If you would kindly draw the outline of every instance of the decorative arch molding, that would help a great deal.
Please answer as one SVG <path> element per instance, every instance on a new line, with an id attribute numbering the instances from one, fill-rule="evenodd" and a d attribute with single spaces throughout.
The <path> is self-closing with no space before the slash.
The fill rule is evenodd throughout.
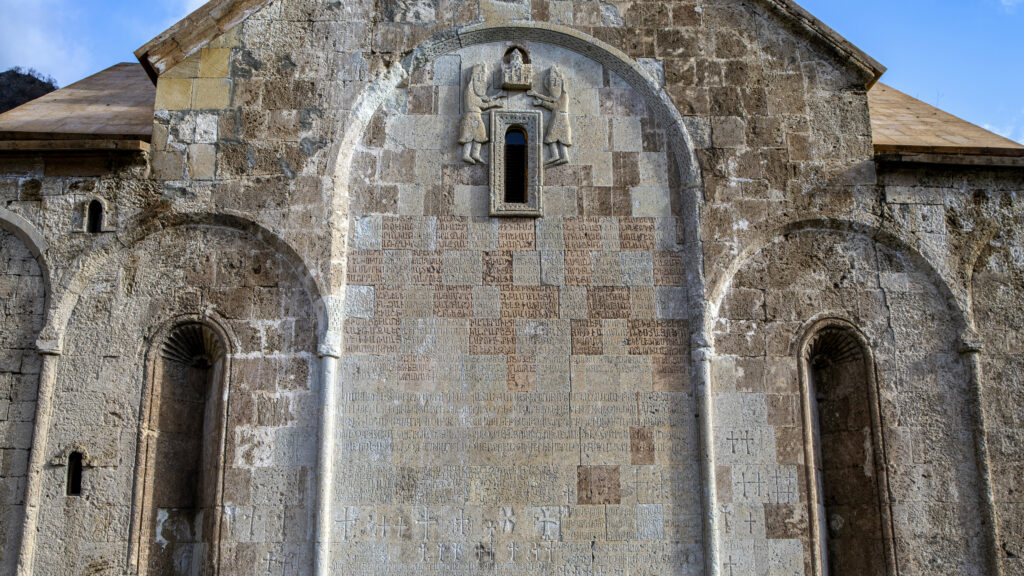
<path id="1" fill-rule="evenodd" d="M 42 272 L 46 296 L 49 298 L 51 294 L 51 278 L 50 267 L 46 257 L 46 253 L 49 247 L 45 239 L 32 223 L 20 215 L 4 208 L 0 208 L 0 228 L 14 235 L 26 246 L 37 262 Z"/>
<path id="2" fill-rule="evenodd" d="M 750 259 L 769 247 L 785 241 L 788 235 L 809 231 L 819 231 L 829 233 L 841 233 L 863 236 L 883 246 L 908 254 L 913 262 L 921 267 L 931 279 L 953 312 L 957 330 L 962 331 L 970 325 L 968 294 L 949 280 L 950 274 L 945 268 L 936 266 L 920 248 L 922 242 L 910 232 L 893 227 L 878 219 L 860 221 L 828 218 L 816 218 L 789 222 L 758 235 L 747 244 L 716 279 L 712 280 L 707 294 L 704 330 L 713 346 L 713 327 L 718 318 L 722 302 L 735 276 Z"/>
<path id="3" fill-rule="evenodd" d="M 59 281 L 58 290 L 48 314 L 48 322 L 40 338 L 40 342 L 60 350 L 68 324 L 79 298 L 95 275 L 116 255 L 137 245 L 155 234 L 179 227 L 219 227 L 243 233 L 268 247 L 285 261 L 306 292 L 314 309 L 314 315 L 319 333 L 324 333 L 329 325 L 327 300 L 321 290 L 318 282 L 303 259 L 288 242 L 256 222 L 239 215 L 220 213 L 173 213 L 138 217 L 120 227 L 124 232 L 110 237 L 89 253 L 79 257 Z"/>
<path id="4" fill-rule="evenodd" d="M 818 315 L 806 322 L 793 342 L 792 350 L 797 360 L 800 392 L 804 450 L 806 484 L 808 488 L 808 513 L 811 543 L 810 547 L 812 572 L 816 576 L 827 574 L 823 567 L 827 562 L 825 537 L 823 533 L 824 520 L 821 516 L 825 504 L 818 505 L 822 499 L 819 489 L 821 482 L 817 468 L 823 448 L 816 408 L 816 397 L 820 393 L 811 375 L 814 353 L 824 349 L 831 353 L 833 361 L 862 362 L 868 396 L 874 473 L 878 481 L 877 487 L 886 574 L 895 576 L 897 567 L 895 553 L 893 515 L 890 497 L 886 449 L 878 380 L 875 369 L 872 341 L 856 324 L 845 318 L 828 315 Z"/>

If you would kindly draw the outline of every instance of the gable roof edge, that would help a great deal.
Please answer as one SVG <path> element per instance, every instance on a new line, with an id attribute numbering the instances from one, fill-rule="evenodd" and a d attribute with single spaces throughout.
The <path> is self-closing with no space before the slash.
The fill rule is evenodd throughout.
<path id="1" fill-rule="evenodd" d="M 886 67 L 792 0 L 764 0 L 790 18 L 807 31 L 816 36 L 841 55 L 854 63 L 868 73 L 871 77 L 866 86 L 868 90 L 875 85 L 886 71 Z"/>
<path id="2" fill-rule="evenodd" d="M 194 54 L 215 38 L 231 30 L 255 12 L 270 4 L 274 0 L 211 0 L 140 48 L 134 53 L 154 84 L 159 76 Z"/>

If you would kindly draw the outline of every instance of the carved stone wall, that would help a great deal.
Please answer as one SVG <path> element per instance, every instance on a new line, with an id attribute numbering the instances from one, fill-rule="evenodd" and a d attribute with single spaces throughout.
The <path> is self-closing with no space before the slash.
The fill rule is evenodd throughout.
<path id="1" fill-rule="evenodd" d="M 329 327 L 345 333 L 336 391 L 335 477 L 324 498 L 333 571 L 356 574 L 473 573 L 636 574 L 813 574 L 796 350 L 801 328 L 822 315 L 840 315 L 868 335 L 877 368 L 899 573 L 983 574 L 987 531 L 971 397 L 971 358 L 979 358 L 998 540 L 994 549 L 1007 576 L 1024 571 L 1020 311 L 1022 307 L 1020 171 L 888 166 L 873 159 L 864 73 L 768 0 L 687 0 L 634 3 L 484 0 L 275 0 L 160 78 L 150 154 L 0 155 L 0 202 L 44 236 L 54 289 L 47 311 L 41 275 L 12 236 L 3 235 L 5 324 L 0 352 L 0 573 L 12 572 L 39 359 L 30 349 L 46 315 L 48 344 L 65 343 L 58 361 L 45 463 L 79 445 L 90 455 L 80 500 L 63 496 L 64 466 L 43 465 L 35 574 L 125 574 L 146 351 L 158 325 L 179 314 L 217 314 L 238 339 L 229 394 L 222 573 L 288 575 L 313 573 L 317 430 L 316 293 L 337 305 Z M 467 72 L 476 63 L 490 64 L 494 92 L 505 82 L 499 65 L 513 42 L 529 49 L 534 89 L 546 95 L 548 70 L 556 64 L 571 83 L 569 164 L 544 168 L 544 215 L 537 220 L 487 218 L 489 166 L 463 163 L 457 136 Z M 113 229 L 93 236 L 80 232 L 82 207 L 93 196 L 106 202 Z M 666 109 L 648 110 L 662 85 L 690 138 L 665 132 Z M 716 534 L 702 530 L 701 496 L 715 488 Z M 610 68 L 634 61 L 651 81 L 625 83 Z M 713 361 L 710 381 L 690 360 L 692 341 Z M 706 440 L 715 458 L 701 461 L 698 422 L 718 423 Z M 691 143 L 697 160 L 690 174 L 672 159 Z M 958 343 L 972 327 L 985 343 L 962 355 Z M 512 110 L 539 110 L 521 90 L 505 102 Z M 603 61 L 593 38 L 623 52 Z M 544 35 L 574 50 L 539 43 Z"/>
<path id="2" fill-rule="evenodd" d="M 667 138 L 638 93 L 595 61 L 561 48 L 534 42 L 526 45 L 535 69 L 558 65 L 572 81 L 570 122 L 577 139 L 569 164 L 545 167 L 542 218 L 490 218 L 489 165 L 465 164 L 458 136 L 461 88 L 476 64 L 498 62 L 511 44 L 498 42 L 467 48 L 434 61 L 391 96 L 373 121 L 356 154 L 353 175 L 343 367 L 332 562 L 335 569 L 369 573 L 382 561 L 388 574 L 494 573 L 551 574 L 573 566 L 600 574 L 623 570 L 703 574 L 699 462 L 689 358 L 686 286 L 681 250 L 683 222 L 672 199 Z M 527 93 L 510 91 L 503 110 L 536 110 Z M 501 84 L 499 69 L 488 81 L 495 91 Z"/>

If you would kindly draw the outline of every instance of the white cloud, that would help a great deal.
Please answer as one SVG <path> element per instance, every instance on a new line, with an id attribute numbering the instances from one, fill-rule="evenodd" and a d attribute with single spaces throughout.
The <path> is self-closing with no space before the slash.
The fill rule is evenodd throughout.
<path id="1" fill-rule="evenodd" d="M 0 0 L 0 48 L 0 71 L 15 66 L 36 69 L 44 74 L 53 75 L 62 87 L 83 78 L 96 71 L 91 52 L 86 44 L 62 31 L 68 28 L 64 23 L 75 18 L 79 6 L 67 0 Z"/>
<path id="2" fill-rule="evenodd" d="M 1000 0 L 1002 5 L 1006 10 L 1011 12 L 1014 11 L 1015 7 L 1024 3 L 1024 0 Z"/>

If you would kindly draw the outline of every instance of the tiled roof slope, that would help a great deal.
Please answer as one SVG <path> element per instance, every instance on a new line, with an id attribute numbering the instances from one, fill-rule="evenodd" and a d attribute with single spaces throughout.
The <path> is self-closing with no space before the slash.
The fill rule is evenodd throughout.
<path id="1" fill-rule="evenodd" d="M 148 142 L 152 135 L 155 88 L 149 81 L 142 67 L 136 63 L 122 63 L 61 89 L 34 100 L 0 115 L 0 149 L 59 149 L 92 148 L 128 149 L 136 146 L 129 141 Z"/>
<path id="2" fill-rule="evenodd" d="M 879 83 L 868 92 L 875 153 L 904 153 L 962 155 L 1016 156 L 1024 157 L 1024 146 L 986 130 L 914 98 L 886 85 Z"/>

